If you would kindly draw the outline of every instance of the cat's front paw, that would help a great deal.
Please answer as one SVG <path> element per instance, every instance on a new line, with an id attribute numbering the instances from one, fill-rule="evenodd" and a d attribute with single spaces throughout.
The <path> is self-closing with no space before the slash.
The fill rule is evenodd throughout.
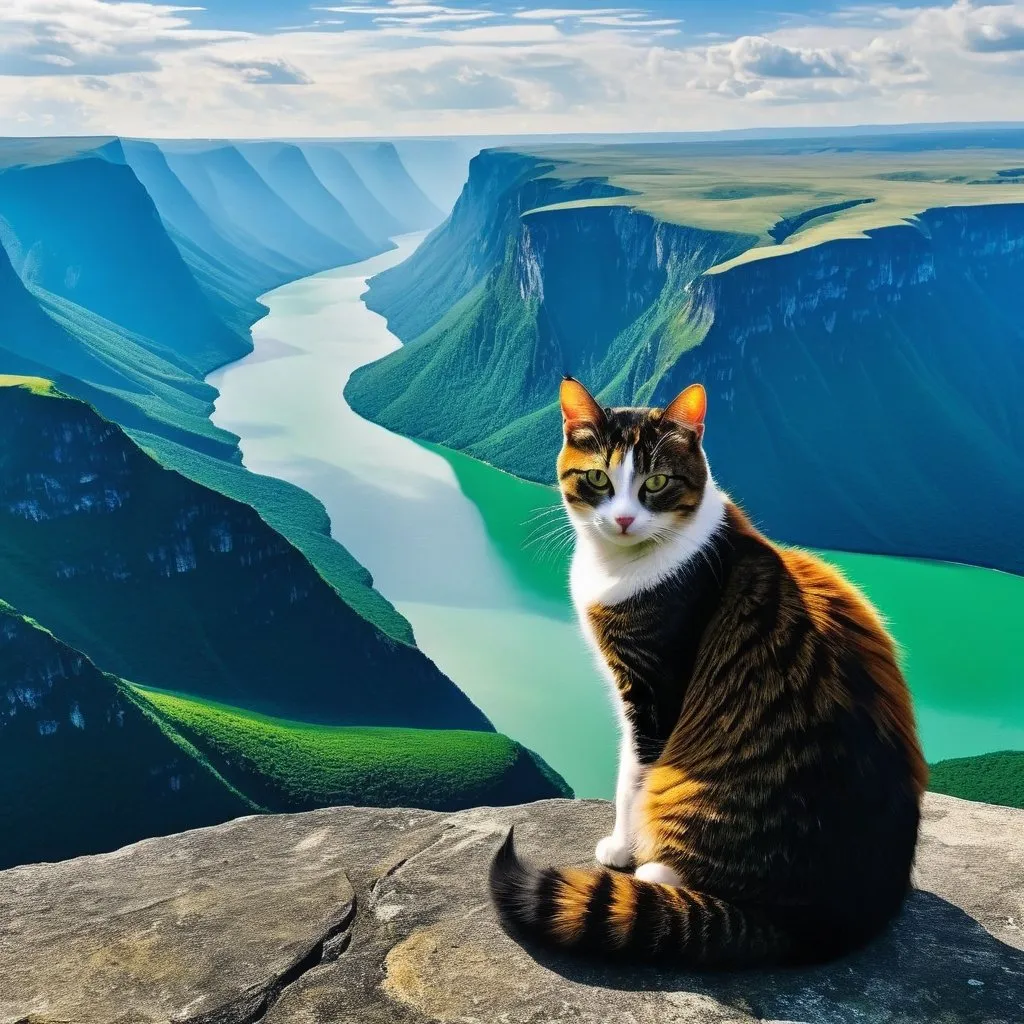
<path id="1" fill-rule="evenodd" d="M 613 868 L 628 868 L 633 863 L 633 851 L 632 844 L 626 839 L 615 834 L 613 834 L 600 840 L 595 848 L 595 859 L 602 865 Z"/>

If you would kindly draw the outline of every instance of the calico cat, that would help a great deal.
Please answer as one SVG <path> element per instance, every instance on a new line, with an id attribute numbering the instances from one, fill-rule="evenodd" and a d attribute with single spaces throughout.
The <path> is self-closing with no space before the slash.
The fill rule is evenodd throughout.
<path id="1" fill-rule="evenodd" d="M 491 864 L 491 892 L 505 926 L 555 945 L 586 951 L 708 967 L 807 963 L 830 959 L 865 943 L 897 913 L 909 889 L 926 774 L 907 688 L 891 640 L 876 611 L 836 570 L 806 552 L 778 547 L 761 535 L 713 481 L 702 446 L 707 396 L 701 385 L 691 385 L 665 408 L 602 408 L 579 382 L 567 377 L 560 388 L 565 441 L 557 463 L 564 504 L 577 534 L 570 585 L 580 621 L 617 696 L 622 733 L 614 831 L 596 846 L 597 868 L 535 869 L 517 859 L 511 833 Z"/>

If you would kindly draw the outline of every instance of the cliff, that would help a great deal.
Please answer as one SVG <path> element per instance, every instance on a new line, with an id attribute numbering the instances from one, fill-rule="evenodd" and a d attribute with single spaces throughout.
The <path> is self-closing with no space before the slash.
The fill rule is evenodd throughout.
<path id="1" fill-rule="evenodd" d="M 102 671 L 88 658 L 0 599 L 0 811 L 5 827 L 0 836 L 0 869 L 22 863 L 104 852 L 140 839 L 223 822 L 240 814 L 305 810 L 350 801 L 376 806 L 412 804 L 442 811 L 572 794 L 564 782 L 533 754 L 503 735 L 485 731 L 343 727 L 280 720 L 183 696 L 144 689 Z"/>
<path id="2" fill-rule="evenodd" d="M 469 180 L 450 217 L 408 261 L 372 279 L 367 303 L 385 316 L 405 347 L 352 375 L 345 394 L 357 412 L 400 432 L 462 450 L 527 478 L 552 483 L 560 430 L 556 399 L 558 378 L 568 371 L 588 383 L 607 404 L 664 403 L 690 381 L 702 381 L 710 392 L 707 447 L 716 476 L 774 538 L 807 545 L 950 560 L 1022 572 L 1024 556 L 1014 537 L 1015 510 L 1024 503 L 1024 418 L 1015 397 L 1024 385 L 1024 338 L 1018 282 L 1024 263 L 1024 205 L 1015 186 L 992 186 L 986 178 L 899 178 L 897 157 L 875 155 L 852 167 L 773 155 L 772 162 L 707 161 L 651 146 L 530 152 L 486 151 L 472 161 Z M 967 492 L 983 520 L 958 511 Z"/>
<path id="3" fill-rule="evenodd" d="M 443 212 L 435 206 L 409 174 L 394 144 L 389 141 L 355 141 L 341 140 L 328 143 L 343 154 L 374 196 L 409 231 L 421 230 L 438 224 L 444 217 Z"/>
<path id="4" fill-rule="evenodd" d="M 0 842 L 0 865 L 6 866 L 47 858 L 55 859 L 109 850 L 141 838 L 219 822 L 259 809 L 218 774 L 193 746 L 177 740 L 135 697 L 124 682 L 99 671 L 89 658 L 58 640 L 48 631 L 0 600 L 0 813 L 5 825 Z"/>
<path id="5" fill-rule="evenodd" d="M 32 865 L 0 873 L 0 1023 L 193 1022 L 231 1024 L 338 1021 L 408 1024 L 479 1021 L 632 1024 L 637 1021 L 690 1022 L 797 1021 L 818 1024 L 935 1024 L 1017 1024 L 1024 978 L 1024 812 L 927 795 L 914 891 L 900 919 L 872 945 L 840 962 L 811 970 L 712 974 L 599 964 L 527 951 L 501 931 L 488 901 L 485 882 L 488 859 L 513 822 L 523 852 L 538 863 L 588 862 L 595 840 L 609 828 L 613 811 L 605 803 L 550 801 L 502 809 L 480 808 L 451 815 L 405 810 L 334 808 L 296 816 L 243 818 L 221 826 L 138 844 L 108 855 L 46 865 Z"/>
<path id="6" fill-rule="evenodd" d="M 272 713 L 338 724 L 491 729 L 481 712 L 407 639 L 398 640 L 348 605 L 297 549 L 263 520 L 253 508 L 163 467 L 116 426 L 82 402 L 8 378 L 0 378 L 0 571 L 3 597 L 108 671 L 131 681 Z"/>
<path id="7" fill-rule="evenodd" d="M 119 141 L 61 162 L 14 165 L 0 169 L 0 240 L 25 283 L 74 303 L 170 350 L 201 373 L 244 354 L 251 348 L 248 339 L 234 332 L 219 318 L 164 229 L 151 198 L 124 159 Z"/>
<path id="8" fill-rule="evenodd" d="M 267 184 L 279 195 L 306 221 L 346 248 L 350 254 L 349 262 L 354 262 L 377 254 L 387 247 L 386 240 L 374 239 L 364 233 L 346 207 L 327 189 L 314 172 L 302 150 L 298 146 L 274 142 L 250 142 L 238 144 L 240 151 L 247 161 L 253 165 Z"/>

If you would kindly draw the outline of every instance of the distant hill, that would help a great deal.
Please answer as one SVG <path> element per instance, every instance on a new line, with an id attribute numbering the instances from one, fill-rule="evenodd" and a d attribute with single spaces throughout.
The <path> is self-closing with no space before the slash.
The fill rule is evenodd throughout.
<path id="1" fill-rule="evenodd" d="M 163 228 L 152 200 L 125 161 L 118 142 L 70 160 L 0 168 L 0 241 L 21 278 L 31 286 L 36 286 L 172 349 L 202 373 L 247 351 L 248 343 L 219 318 Z"/>
<path id="2" fill-rule="evenodd" d="M 329 191 L 315 174 L 302 150 L 297 146 L 273 142 L 238 143 L 239 151 L 254 167 L 265 181 L 299 216 L 345 248 L 350 254 L 351 261 L 367 258 L 380 252 L 386 245 L 385 239 L 371 237 L 363 231 L 344 204 Z"/>
<path id="3" fill-rule="evenodd" d="M 131 428 L 157 433 L 201 451 L 229 459 L 235 457 L 237 438 L 213 426 L 208 419 L 215 391 L 200 380 L 195 367 L 168 348 L 129 331 L 69 301 L 37 287 L 27 288 L 12 267 L 5 250 L 0 246 L 0 300 L 4 313 L 0 320 L 0 371 L 31 374 L 54 379 L 64 390 L 95 404 L 103 413 Z"/>
<path id="4" fill-rule="evenodd" d="M 367 299 L 405 343 L 404 348 L 353 374 L 345 393 L 355 410 L 401 433 L 457 448 L 530 479 L 551 482 L 560 435 L 556 385 L 566 371 L 583 379 L 608 404 L 662 404 L 695 379 L 710 391 L 707 448 L 717 477 L 769 533 L 782 540 L 819 547 L 929 557 L 1024 572 L 1024 554 L 1014 527 L 1024 502 L 1024 414 L 1016 397 L 1024 387 L 1024 326 L 1018 281 L 1024 266 L 1024 186 L 999 171 L 1022 165 L 1023 151 L 976 149 L 954 132 L 901 145 L 894 138 L 845 140 L 842 147 L 769 142 L 699 145 L 549 147 L 523 152 L 487 150 L 473 160 L 468 182 L 449 218 L 409 260 L 371 280 Z M 1005 146 L 1016 145 L 1020 132 L 1008 132 Z M 993 144 L 983 132 L 974 143 Z"/>
<path id="5" fill-rule="evenodd" d="M 128 163 L 151 197 L 168 232 L 196 277 L 213 301 L 223 301 L 218 310 L 228 319 L 239 317 L 246 328 L 266 311 L 256 300 L 256 295 L 277 285 L 287 278 L 277 264 L 282 257 L 259 252 L 258 247 L 251 243 L 248 253 L 231 241 L 216 225 L 170 168 L 163 153 L 152 143 L 126 140 L 122 145 Z"/>
<path id="6" fill-rule="evenodd" d="M 444 214 L 425 194 L 408 173 L 393 143 L 389 142 L 340 142 L 332 143 L 347 159 L 376 198 L 410 231 L 433 227 L 444 219 Z"/>
<path id="7" fill-rule="evenodd" d="M 382 241 L 411 230 L 412 226 L 402 221 L 370 190 L 343 153 L 336 147 L 327 143 L 314 143 L 302 144 L 302 151 L 312 169 L 325 188 L 347 209 L 362 231 L 370 237 Z"/>
<path id="8" fill-rule="evenodd" d="M 247 252 L 246 235 L 254 238 L 258 247 L 251 254 L 263 261 L 262 253 L 267 250 L 285 258 L 285 267 L 299 268 L 299 275 L 355 261 L 353 251 L 301 217 L 261 176 L 234 145 L 216 142 L 206 149 L 183 152 L 169 149 L 164 152 L 170 168 L 216 225 L 239 247 Z"/>

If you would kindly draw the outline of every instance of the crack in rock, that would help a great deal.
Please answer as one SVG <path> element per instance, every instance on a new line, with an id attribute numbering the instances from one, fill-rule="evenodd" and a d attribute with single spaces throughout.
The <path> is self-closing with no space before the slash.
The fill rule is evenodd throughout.
<path id="1" fill-rule="evenodd" d="M 298 958 L 287 968 L 255 992 L 251 989 L 239 998 L 208 1013 L 193 1017 L 176 1018 L 173 1024 L 258 1024 L 263 1021 L 285 991 L 317 966 L 337 960 L 349 947 L 351 940 L 351 927 L 355 919 L 358 907 L 358 898 L 354 894 L 346 905 L 341 916 L 327 927 L 322 935 L 307 952 Z"/>

